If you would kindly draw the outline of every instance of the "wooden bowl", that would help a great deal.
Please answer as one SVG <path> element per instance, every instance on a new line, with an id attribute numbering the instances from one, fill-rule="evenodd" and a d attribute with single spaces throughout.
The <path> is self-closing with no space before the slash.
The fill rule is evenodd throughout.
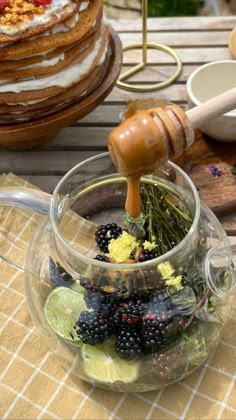
<path id="1" fill-rule="evenodd" d="M 110 28 L 110 46 L 112 52 L 107 72 L 101 84 L 98 88 L 79 102 L 52 114 L 44 117 L 23 123 L 8 124 L 0 126 L 0 146 L 7 149 L 16 150 L 27 150 L 35 148 L 53 139 L 61 128 L 68 126 L 82 118 L 99 105 L 111 91 L 115 84 L 120 72 L 122 64 L 122 45 L 119 37 L 114 29 Z"/>

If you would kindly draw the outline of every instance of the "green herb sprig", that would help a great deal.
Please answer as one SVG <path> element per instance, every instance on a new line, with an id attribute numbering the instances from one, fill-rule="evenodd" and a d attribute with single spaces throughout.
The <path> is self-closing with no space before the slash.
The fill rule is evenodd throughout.
<path id="1" fill-rule="evenodd" d="M 146 240 L 156 243 L 155 251 L 157 252 L 158 256 L 164 254 L 176 246 L 187 234 L 192 224 L 192 217 L 187 204 L 176 193 L 168 191 L 166 189 L 155 184 L 143 183 L 141 187 L 142 214 L 144 221 L 144 226 L 146 230 Z"/>

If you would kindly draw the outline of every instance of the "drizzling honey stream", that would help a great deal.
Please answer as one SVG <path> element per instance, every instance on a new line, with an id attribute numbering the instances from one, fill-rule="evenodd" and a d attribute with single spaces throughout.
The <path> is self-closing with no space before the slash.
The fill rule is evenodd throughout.
<path id="1" fill-rule="evenodd" d="M 176 157 L 183 153 L 184 150 L 193 143 L 194 135 L 185 113 L 181 108 L 176 105 L 170 105 L 164 109 L 159 107 L 137 112 L 122 123 L 111 132 L 108 138 L 108 147 L 111 158 L 121 175 L 127 177 L 127 192 L 125 208 L 130 217 L 135 219 L 139 217 L 141 210 L 140 187 L 140 179 L 142 175 L 150 174 L 154 172 L 159 164 Z"/>

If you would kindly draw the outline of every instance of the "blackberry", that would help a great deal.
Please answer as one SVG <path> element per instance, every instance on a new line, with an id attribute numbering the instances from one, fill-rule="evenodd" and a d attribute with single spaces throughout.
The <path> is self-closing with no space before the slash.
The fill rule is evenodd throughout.
<path id="1" fill-rule="evenodd" d="M 131 251 L 129 258 L 134 260 L 137 262 L 143 262 L 151 260 L 158 257 L 158 254 L 153 250 L 146 249 L 139 247 Z"/>
<path id="2" fill-rule="evenodd" d="M 119 332 L 121 328 L 121 314 L 119 310 L 119 309 L 115 311 L 111 319 L 110 320 L 111 325 L 113 330 L 113 334 L 115 334 L 119 333 Z"/>
<path id="3" fill-rule="evenodd" d="M 152 360 L 152 368 L 155 367 L 152 371 L 155 377 L 156 377 L 161 381 L 167 382 L 171 381 L 175 381 L 181 379 L 186 370 L 186 366 L 188 365 L 189 361 L 178 342 L 176 345 L 167 350 L 156 355 Z"/>
<path id="4" fill-rule="evenodd" d="M 96 289 L 96 283 L 95 283 L 91 280 L 85 277 L 81 276 L 80 279 L 80 285 L 87 290 L 91 291 L 95 291 Z"/>
<path id="5" fill-rule="evenodd" d="M 134 330 L 126 328 L 122 328 L 117 335 L 116 344 L 116 350 L 120 357 L 129 360 L 135 359 L 141 357 L 143 354 L 144 347 L 142 337 L 140 331 L 141 330 L 136 329 Z"/>
<path id="6" fill-rule="evenodd" d="M 98 260 L 99 261 L 106 262 L 110 263 L 111 261 L 112 260 L 108 257 L 107 256 L 98 254 L 94 259 Z"/>
<path id="7" fill-rule="evenodd" d="M 92 291 L 90 290 L 86 290 L 84 297 L 85 302 L 88 308 L 91 309 L 91 308 L 96 311 L 99 310 L 99 309 L 101 305 L 104 300 L 104 296 L 101 293 Z"/>
<path id="8" fill-rule="evenodd" d="M 99 309 L 99 313 L 103 316 L 107 318 L 109 320 L 110 318 L 113 323 L 113 319 L 111 319 L 115 314 L 117 310 L 118 304 L 118 298 L 113 295 L 106 295 L 105 298 L 101 304 Z"/>
<path id="9" fill-rule="evenodd" d="M 140 254 L 138 260 L 138 262 L 143 262 L 151 260 L 155 258 L 157 258 L 158 254 L 153 250 L 143 249 Z"/>
<path id="10" fill-rule="evenodd" d="M 71 285 L 74 281 L 72 276 L 57 262 L 55 263 L 53 259 L 50 256 L 49 261 L 49 266 L 50 280 L 53 286 L 55 287 L 62 286 L 66 287 L 70 287 Z"/>
<path id="11" fill-rule="evenodd" d="M 136 253 L 136 249 L 133 249 L 130 254 L 129 259 L 135 260 Z"/>
<path id="12" fill-rule="evenodd" d="M 78 337 L 80 337 L 83 342 L 87 344 L 94 345 L 98 344 L 103 342 L 111 336 L 111 330 L 109 327 L 107 319 L 106 319 L 96 312 L 83 311 L 80 315 L 78 320 L 75 326 L 75 330 Z"/>
<path id="13" fill-rule="evenodd" d="M 108 246 L 111 240 L 113 239 L 117 239 L 122 233 L 122 228 L 116 225 L 118 224 L 115 223 L 110 223 L 112 224 L 100 225 L 98 226 L 96 231 L 95 234 L 95 238 L 100 250 L 107 254 L 108 251 Z"/>
<path id="14" fill-rule="evenodd" d="M 119 314 L 120 312 L 120 319 L 121 325 L 132 327 L 134 327 L 141 324 L 142 320 L 142 317 L 145 311 L 146 307 L 144 303 L 141 299 L 131 299 L 131 300 L 124 302 L 120 303 Z"/>
<path id="15" fill-rule="evenodd" d="M 116 286 L 111 284 L 111 281 L 106 272 L 102 270 L 98 269 L 94 269 L 91 275 L 91 278 L 89 279 L 85 277 L 80 276 L 80 285 L 85 289 L 90 291 L 107 293 L 112 295 L 118 291 L 117 287 Z"/>
<path id="16" fill-rule="evenodd" d="M 96 292 L 88 290 L 85 293 L 84 297 L 86 304 L 88 308 L 91 308 L 96 311 L 99 315 L 104 317 L 108 319 L 112 317 L 115 313 L 118 305 L 118 300 L 115 296 L 111 295 L 106 295 L 99 292 Z"/>
<path id="17" fill-rule="evenodd" d="M 173 341 L 175 341 L 178 336 L 183 330 L 185 323 L 184 319 L 181 317 L 176 315 L 172 309 L 167 309 L 166 305 L 160 302 L 156 309 L 154 308 L 150 308 L 143 318 L 142 332 L 143 338 L 145 345 L 144 345 L 146 353 L 154 353 L 167 346 Z"/>

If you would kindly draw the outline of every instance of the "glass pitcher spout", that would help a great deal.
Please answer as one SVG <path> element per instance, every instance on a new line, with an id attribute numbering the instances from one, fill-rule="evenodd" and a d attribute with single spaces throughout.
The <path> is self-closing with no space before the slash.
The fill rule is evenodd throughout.
<path id="1" fill-rule="evenodd" d="M 51 195 L 39 190 L 23 187 L 6 187 L 0 188 L 0 206 L 5 207 L 17 208 L 27 210 L 33 213 L 36 213 L 44 215 L 48 215 L 50 205 Z M 1 259 L 12 266 L 24 272 L 25 260 L 28 250 L 28 244 L 20 240 L 20 235 L 16 235 L 13 239 L 9 233 L 9 229 L 5 226 L 3 220 L 0 229 L 0 259 Z"/>

